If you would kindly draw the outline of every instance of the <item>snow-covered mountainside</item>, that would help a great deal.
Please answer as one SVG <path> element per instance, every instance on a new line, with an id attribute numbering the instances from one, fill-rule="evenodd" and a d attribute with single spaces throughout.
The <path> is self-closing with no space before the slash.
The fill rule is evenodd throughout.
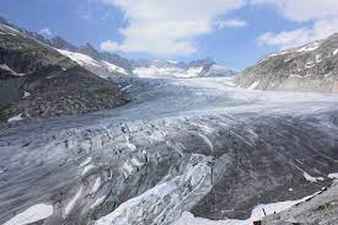
<path id="1" fill-rule="evenodd" d="M 253 66 L 243 71 L 240 75 L 238 81 L 241 87 L 264 90 L 282 90 L 303 91 L 338 92 L 338 34 L 334 34 L 326 39 L 314 42 L 298 48 L 289 49 L 276 54 L 273 54 L 263 59 Z"/>
<path id="2" fill-rule="evenodd" d="M 83 67 L 104 79 L 111 78 L 112 76 L 120 74 L 125 75 L 129 75 L 129 74 L 126 69 L 123 68 L 103 60 L 96 60 L 88 55 L 82 53 L 74 52 L 66 50 L 58 49 L 59 52 L 64 55 L 68 57 Z"/>
<path id="3" fill-rule="evenodd" d="M 202 60 L 194 61 L 190 63 L 179 62 L 171 60 L 166 60 L 140 61 L 135 63 L 134 66 L 135 68 L 133 72 L 140 77 L 155 78 L 164 78 L 168 77 L 177 78 L 185 78 L 208 77 L 225 77 L 234 76 L 236 73 L 225 66 L 217 64 L 213 61 L 208 59 Z"/>

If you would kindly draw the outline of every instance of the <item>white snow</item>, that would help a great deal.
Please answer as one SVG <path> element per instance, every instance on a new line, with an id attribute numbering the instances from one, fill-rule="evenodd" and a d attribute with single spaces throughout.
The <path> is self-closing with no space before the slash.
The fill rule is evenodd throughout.
<path id="1" fill-rule="evenodd" d="M 316 183 L 320 181 L 324 181 L 324 178 L 320 177 L 314 177 L 309 174 L 306 172 L 304 172 L 303 175 L 306 180 L 312 183 Z"/>
<path id="2" fill-rule="evenodd" d="M 99 189 L 101 185 L 101 179 L 102 178 L 98 177 L 95 182 L 92 188 L 91 192 L 92 194 L 96 193 Z"/>
<path id="3" fill-rule="evenodd" d="M 126 144 L 129 149 L 133 151 L 135 151 L 137 148 L 135 145 L 129 142 L 126 143 Z"/>
<path id="4" fill-rule="evenodd" d="M 138 167 L 142 166 L 144 164 L 138 160 L 139 159 L 133 158 L 132 157 L 131 162 L 132 164 Z"/>
<path id="5" fill-rule="evenodd" d="M 338 173 L 332 173 L 327 176 L 331 179 L 338 179 Z"/>
<path id="6" fill-rule="evenodd" d="M 304 77 L 298 74 L 291 74 L 290 77 L 293 78 L 303 79 Z"/>
<path id="7" fill-rule="evenodd" d="M 73 198 L 67 205 L 65 208 L 64 217 L 65 218 L 71 211 L 74 207 L 75 204 L 80 197 L 82 193 L 82 189 L 83 189 L 81 186 L 79 190 Z"/>
<path id="8" fill-rule="evenodd" d="M 314 67 L 315 65 L 316 64 L 312 61 L 309 61 L 311 62 L 307 62 L 305 65 L 305 68 L 309 69 Z"/>
<path id="9" fill-rule="evenodd" d="M 188 69 L 185 76 L 188 77 L 195 77 L 199 75 L 200 75 L 201 71 L 202 73 L 203 68 L 202 66 L 198 66 L 196 67 L 192 67 Z"/>
<path id="10" fill-rule="evenodd" d="M 23 115 L 21 112 L 20 114 L 15 116 L 8 119 L 8 123 L 15 122 L 17 122 L 23 120 Z"/>
<path id="11" fill-rule="evenodd" d="M 0 64 L 0 68 L 9 72 L 14 76 L 18 76 L 21 77 L 27 75 L 24 73 L 18 73 L 16 72 L 6 64 Z"/>
<path id="12" fill-rule="evenodd" d="M 69 57 L 71 59 L 76 62 L 80 65 L 82 66 L 87 65 L 96 66 L 100 66 L 100 64 L 94 59 L 87 55 L 80 53 L 73 52 L 65 50 L 57 49 L 57 51 L 58 51 L 65 56 Z"/>
<path id="13" fill-rule="evenodd" d="M 106 196 L 103 196 L 99 198 L 91 205 L 90 209 L 92 209 L 104 202 L 104 201 L 106 198 Z"/>
<path id="14" fill-rule="evenodd" d="M 322 60 L 322 58 L 321 54 L 317 54 L 316 57 L 316 63 L 320 63 Z"/>
<path id="15" fill-rule="evenodd" d="M 24 91 L 24 95 L 23 98 L 27 98 L 27 97 L 31 96 L 31 93 L 27 92 L 28 91 Z"/>
<path id="16" fill-rule="evenodd" d="M 103 71 L 109 71 L 107 72 L 112 73 L 116 72 L 121 74 L 128 75 L 128 72 L 123 68 L 113 64 L 106 61 L 99 61 L 85 54 L 58 49 L 56 49 L 57 51 L 76 62 L 77 63 L 82 66 L 88 66 L 93 69 L 96 69 L 99 76 L 105 79 L 107 78 L 107 76 L 103 74 L 100 73 Z"/>
<path id="17" fill-rule="evenodd" d="M 198 134 L 209 147 L 210 151 L 213 152 L 214 150 L 214 146 L 212 142 L 206 135 L 200 133 Z"/>
<path id="18" fill-rule="evenodd" d="M 187 69 L 182 68 L 177 66 L 175 64 L 173 65 L 161 66 L 153 65 L 146 67 L 138 67 L 134 69 L 133 73 L 139 76 L 139 77 L 152 78 L 157 78 L 161 77 L 163 78 L 167 77 L 176 78 L 191 78 L 198 77 L 204 68 L 201 66 L 191 67 Z"/>
<path id="19" fill-rule="evenodd" d="M 250 90 L 252 90 L 256 89 L 259 85 L 259 81 L 255 81 L 255 82 L 251 84 L 248 88 Z"/>
<path id="20" fill-rule="evenodd" d="M 85 161 L 80 164 L 80 167 L 83 167 L 89 164 L 92 160 L 91 156 L 90 158 L 89 156 Z"/>
<path id="21" fill-rule="evenodd" d="M 132 164 L 127 161 L 127 162 L 124 163 L 122 167 L 122 170 L 125 178 L 129 177 L 132 173 L 134 169 Z"/>
<path id="22" fill-rule="evenodd" d="M 204 218 L 193 217 L 195 216 L 189 212 L 184 212 L 180 219 L 171 225 L 252 225 L 254 221 L 259 221 L 265 217 L 263 210 L 263 208 L 268 216 L 272 214 L 281 212 L 290 208 L 298 203 L 303 202 L 312 197 L 317 195 L 319 192 L 299 200 L 279 202 L 267 204 L 261 204 L 255 207 L 252 211 L 250 218 L 246 220 L 240 220 L 232 219 L 215 221 Z"/>
<path id="23" fill-rule="evenodd" d="M 82 171 L 82 176 L 84 176 L 91 170 L 95 168 L 95 166 L 91 164 L 87 165 L 84 167 L 83 173 Z"/>
<path id="24" fill-rule="evenodd" d="M 338 49 L 337 49 L 333 51 L 333 54 L 334 56 L 338 54 Z"/>
<path id="25" fill-rule="evenodd" d="M 17 215 L 2 225 L 21 225 L 30 224 L 35 222 L 40 221 L 49 217 L 53 214 L 53 207 L 52 205 L 42 204 L 38 204 L 29 208 L 23 212 Z"/>
<path id="26" fill-rule="evenodd" d="M 313 51 L 319 48 L 321 43 L 318 41 L 311 43 L 302 47 L 297 50 L 297 52 L 301 52 L 300 53 Z"/>
<path id="27" fill-rule="evenodd" d="M 116 72 L 126 75 L 128 75 L 128 72 L 123 68 L 108 62 L 104 61 L 101 62 L 105 65 L 109 72 Z"/>
<path id="28" fill-rule="evenodd" d="M 174 182 L 167 182 L 162 184 L 158 185 L 142 194 L 123 203 L 116 209 L 112 212 L 109 214 L 98 219 L 94 224 L 97 225 L 111 225 L 113 220 L 117 217 L 119 217 L 124 214 L 124 212 L 129 211 L 130 214 L 134 213 L 133 211 L 128 209 L 133 209 L 133 206 L 137 206 L 139 203 L 145 199 L 150 199 L 154 196 L 158 197 L 162 199 L 163 197 L 172 193 L 178 188 L 177 184 Z M 119 220 L 120 224 L 129 224 L 128 221 L 128 217 L 124 217 Z"/>
<path id="29" fill-rule="evenodd" d="M 131 85 L 128 85 L 124 87 L 123 87 L 120 89 L 122 92 L 127 90 L 133 86 L 134 85 L 129 84 Z"/>

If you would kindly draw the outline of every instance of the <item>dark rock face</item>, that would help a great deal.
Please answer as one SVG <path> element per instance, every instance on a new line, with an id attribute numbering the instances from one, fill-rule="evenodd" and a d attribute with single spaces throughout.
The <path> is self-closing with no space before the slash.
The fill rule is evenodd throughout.
<path id="1" fill-rule="evenodd" d="M 78 66 L 76 66 L 64 72 L 60 67 L 53 67 L 45 68 L 33 74 L 27 79 L 23 85 L 23 89 L 27 92 L 32 94 L 28 97 L 22 99 L 16 107 L 18 111 L 24 113 L 27 117 L 36 118 L 46 118 L 64 115 L 69 115 L 110 109 L 125 103 L 126 99 L 122 95 L 117 87 L 108 82 L 97 77 L 86 70 Z"/>
<path id="2" fill-rule="evenodd" d="M 54 37 L 49 40 L 47 40 L 47 43 L 52 46 L 59 49 L 63 49 L 71 51 L 76 51 L 77 49 L 77 47 L 66 41 L 62 38 L 58 36 L 57 36 L 55 37 Z"/>
<path id="3" fill-rule="evenodd" d="M 0 98 L 1 116 L 0 120 L 4 122 L 11 117 L 20 114 L 27 118 L 46 118 L 54 116 L 82 113 L 95 111 L 115 107 L 126 102 L 116 85 L 102 79 L 82 68 L 52 48 L 37 40 L 28 34 L 8 25 L 0 24 Z"/>
<path id="4" fill-rule="evenodd" d="M 262 60 L 255 65 L 243 71 L 238 78 L 238 82 L 241 87 L 264 90 L 280 90 L 301 91 L 338 92 L 337 86 L 338 78 L 338 34 L 335 34 L 324 40 L 315 42 L 299 48 L 284 51 L 278 54 L 274 54 Z"/>
<path id="5" fill-rule="evenodd" d="M 336 182 L 329 187 L 324 189 L 313 197 L 308 199 L 304 202 L 296 205 L 296 206 L 289 209 L 276 215 L 269 216 L 265 218 L 262 222 L 263 225 L 291 225 L 295 224 L 306 225 L 318 224 L 327 225 L 338 224 L 338 183 Z"/>

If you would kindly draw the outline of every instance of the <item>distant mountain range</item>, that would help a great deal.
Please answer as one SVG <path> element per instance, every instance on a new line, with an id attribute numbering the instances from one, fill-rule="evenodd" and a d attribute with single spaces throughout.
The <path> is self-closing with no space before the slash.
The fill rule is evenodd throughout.
<path id="1" fill-rule="evenodd" d="M 166 77 L 185 78 L 208 77 L 226 77 L 233 76 L 237 73 L 225 66 L 217 64 L 216 62 L 211 59 L 202 59 L 187 63 L 183 62 L 179 62 L 171 60 L 146 60 L 134 61 L 134 73 L 142 77 Z"/>
<path id="2" fill-rule="evenodd" d="M 282 51 L 276 54 L 270 55 L 261 60 L 255 65 L 244 70 L 238 77 L 238 83 L 241 87 L 253 89 L 268 90 L 301 91 L 334 92 L 338 92 L 338 34 L 334 34 L 326 39 L 313 42 L 303 46 Z"/>

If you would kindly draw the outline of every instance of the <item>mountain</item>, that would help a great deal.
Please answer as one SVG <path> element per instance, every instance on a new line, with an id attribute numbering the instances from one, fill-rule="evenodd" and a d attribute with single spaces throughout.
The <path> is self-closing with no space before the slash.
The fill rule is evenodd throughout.
<path id="1" fill-rule="evenodd" d="M 1 122 L 22 120 L 24 118 L 46 118 L 63 115 L 83 113 L 112 108 L 125 103 L 126 101 L 116 85 L 110 82 L 100 78 L 96 75 L 88 71 L 53 48 L 41 41 L 36 39 L 36 35 L 32 36 L 29 33 L 10 25 L 7 23 L 0 23 L 0 118 Z"/>
<path id="2" fill-rule="evenodd" d="M 32 33 L 36 38 L 46 44 L 51 46 L 55 48 L 62 54 L 68 57 L 83 67 L 97 75 L 105 79 L 110 78 L 115 75 L 132 75 L 132 67 L 128 60 L 118 55 L 104 52 L 100 52 L 95 49 L 90 43 L 87 43 L 83 46 L 77 47 L 62 38 L 58 36 L 48 39 L 36 33 Z"/>
<path id="3" fill-rule="evenodd" d="M 324 40 L 316 41 L 298 48 L 294 48 L 283 51 L 279 53 L 270 55 L 260 61 L 255 65 L 246 69 L 239 75 L 238 82 L 241 87 L 253 89 L 268 90 L 304 91 L 333 92 L 338 92 L 338 34 L 335 34 Z"/>
<path id="4" fill-rule="evenodd" d="M 217 63 L 210 59 L 203 59 L 199 60 L 193 61 L 189 63 L 173 61 L 174 60 L 144 60 L 134 61 L 134 74 L 135 74 L 141 77 L 153 77 L 162 78 L 166 77 L 181 78 L 186 78 L 209 77 L 227 77 L 232 76 L 237 73 L 230 69 L 225 66 L 217 64 Z"/>

